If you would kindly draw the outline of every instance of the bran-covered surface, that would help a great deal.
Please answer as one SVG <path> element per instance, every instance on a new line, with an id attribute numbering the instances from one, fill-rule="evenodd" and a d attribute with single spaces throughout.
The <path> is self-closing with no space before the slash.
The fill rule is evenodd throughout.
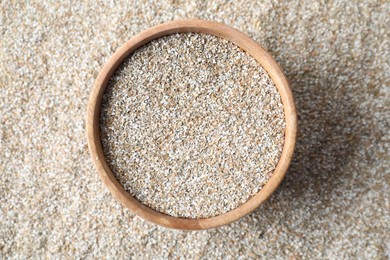
<path id="1" fill-rule="evenodd" d="M 258 192 L 270 178 L 282 152 L 284 141 L 285 124 L 283 107 L 279 93 L 270 77 L 257 61 L 232 43 L 214 36 L 195 33 L 185 33 L 172 35 L 155 40 L 139 49 L 124 62 L 110 80 L 103 99 L 100 123 L 102 145 L 108 164 L 123 187 L 145 205 L 169 215 L 188 218 L 199 218 L 212 217 L 237 208 Z"/>
<path id="2" fill-rule="evenodd" d="M 390 94 L 389 43 L 390 4 L 385 1 L 333 1 L 326 2 L 300 1 L 291 2 L 279 1 L 148 1 L 112 3 L 105 1 L 88 3 L 60 1 L 53 2 L 39 1 L 29 4 L 1 1 L 0 7 L 0 258 L 10 257 L 21 258 L 56 255 L 93 258 L 105 256 L 118 257 L 123 256 L 165 258 L 171 257 L 202 258 L 224 257 L 297 259 L 344 258 L 386 259 L 390 253 L 389 105 Z M 153 25 L 181 18 L 202 18 L 223 22 L 245 32 L 264 46 L 284 68 L 293 88 L 299 113 L 299 138 L 294 160 L 283 183 L 268 201 L 256 211 L 239 221 L 217 229 L 195 232 L 170 230 L 150 224 L 135 216 L 115 201 L 99 179 L 88 154 L 85 133 L 85 120 L 88 95 L 98 71 L 118 47 L 137 33 Z"/>

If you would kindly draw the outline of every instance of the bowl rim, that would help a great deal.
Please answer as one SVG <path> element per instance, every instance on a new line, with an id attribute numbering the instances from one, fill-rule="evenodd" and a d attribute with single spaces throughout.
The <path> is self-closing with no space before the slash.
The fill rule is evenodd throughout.
<path id="1" fill-rule="evenodd" d="M 289 83 L 280 66 L 262 46 L 245 34 L 224 24 L 216 22 L 203 20 L 176 20 L 152 27 L 131 38 L 112 55 L 100 71 L 95 81 L 89 97 L 86 122 L 87 140 L 91 157 L 100 178 L 117 200 L 137 215 L 156 224 L 170 228 L 186 230 L 197 230 L 213 228 L 227 224 L 239 219 L 255 210 L 274 192 L 284 178 L 292 158 L 295 147 L 297 131 L 297 114 L 293 95 Z M 186 33 L 184 32 L 205 33 L 229 40 L 257 60 L 270 76 L 280 94 L 284 109 L 286 124 L 284 146 L 277 165 L 271 177 L 258 193 L 236 209 L 227 212 L 213 217 L 196 219 L 176 217 L 171 216 L 155 210 L 141 203 L 123 188 L 112 172 L 105 159 L 100 138 L 100 110 L 102 98 L 109 80 L 120 65 L 130 54 L 142 46 L 155 39 L 176 33 Z"/>

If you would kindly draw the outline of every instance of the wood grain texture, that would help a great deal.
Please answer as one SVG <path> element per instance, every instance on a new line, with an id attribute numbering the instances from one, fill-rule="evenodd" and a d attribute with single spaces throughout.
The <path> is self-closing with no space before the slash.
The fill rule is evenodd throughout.
<path id="1" fill-rule="evenodd" d="M 285 175 L 292 158 L 296 142 L 297 126 L 297 114 L 293 96 L 288 82 L 281 68 L 274 60 L 259 44 L 243 33 L 220 23 L 200 20 L 184 20 L 165 23 L 146 30 L 132 38 L 116 51 L 104 66 L 98 75 L 91 92 L 88 105 L 86 126 L 88 143 L 91 156 L 100 178 L 109 189 L 114 197 L 133 212 L 143 218 L 160 225 L 171 228 L 187 230 L 196 230 L 216 227 L 230 223 L 250 213 L 265 201 L 277 188 Z M 231 211 L 211 218 L 195 219 L 177 218 L 162 213 L 145 206 L 128 193 L 117 180 L 108 165 L 105 159 L 100 138 L 100 125 L 99 127 L 101 101 L 109 80 L 120 65 L 130 54 L 143 45 L 157 38 L 176 33 L 184 32 L 193 32 L 209 34 L 229 40 L 241 48 L 258 61 L 261 66 L 266 70 L 274 82 L 281 96 L 285 114 L 286 126 L 285 141 L 282 154 L 272 176 L 263 188 L 254 196 L 241 206 Z"/>

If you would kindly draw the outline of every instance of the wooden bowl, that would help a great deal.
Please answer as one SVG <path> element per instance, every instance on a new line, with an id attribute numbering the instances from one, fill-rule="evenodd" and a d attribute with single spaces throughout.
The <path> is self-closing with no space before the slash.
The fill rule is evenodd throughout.
<path id="1" fill-rule="evenodd" d="M 259 44 L 243 33 L 220 23 L 200 20 L 184 20 L 165 23 L 146 30 L 135 36 L 118 49 L 105 65 L 98 75 L 90 95 L 86 125 L 88 143 L 91 156 L 100 177 L 103 182 L 108 188 L 114 197 L 126 207 L 139 216 L 156 224 L 171 228 L 187 230 L 196 230 L 216 227 L 230 223 L 250 213 L 265 201 L 275 190 L 281 182 L 285 175 L 291 160 L 296 141 L 297 123 L 297 115 L 293 97 L 289 84 L 281 68 L 274 60 Z M 115 177 L 105 159 L 100 138 L 100 128 L 99 124 L 101 101 L 107 85 L 110 78 L 124 60 L 130 54 L 143 45 L 157 38 L 176 33 L 184 32 L 204 33 L 227 39 L 244 50 L 259 62 L 268 73 L 274 82 L 280 94 L 284 109 L 286 124 L 285 141 L 282 154 L 272 176 L 262 189 L 245 203 L 231 211 L 214 217 L 199 219 L 180 218 L 167 215 L 145 206 L 124 189 Z"/>

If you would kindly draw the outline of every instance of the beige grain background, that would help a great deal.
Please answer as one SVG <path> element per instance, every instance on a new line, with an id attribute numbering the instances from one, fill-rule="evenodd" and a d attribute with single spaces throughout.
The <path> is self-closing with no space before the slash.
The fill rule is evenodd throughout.
<path id="1" fill-rule="evenodd" d="M 390 256 L 390 178 L 389 173 L 390 77 L 389 56 L 390 2 L 384 1 L 148 1 L 105 2 L 32 1 L 28 4 L 11 1 L 0 1 L 0 258 L 15 258 L 57 256 L 82 258 L 113 257 L 154 258 L 218 258 L 343 259 L 348 258 L 385 259 Z M 144 29 L 163 22 L 184 18 L 200 18 L 223 22 L 245 32 L 264 46 L 284 68 L 296 96 L 299 113 L 300 134 L 295 159 L 284 182 L 270 200 L 252 214 L 233 224 L 209 231 L 187 232 L 170 230 L 147 223 L 132 214 L 113 199 L 98 178 L 88 154 L 85 133 L 85 115 L 88 96 L 95 77 L 103 64 L 121 44 Z"/>

